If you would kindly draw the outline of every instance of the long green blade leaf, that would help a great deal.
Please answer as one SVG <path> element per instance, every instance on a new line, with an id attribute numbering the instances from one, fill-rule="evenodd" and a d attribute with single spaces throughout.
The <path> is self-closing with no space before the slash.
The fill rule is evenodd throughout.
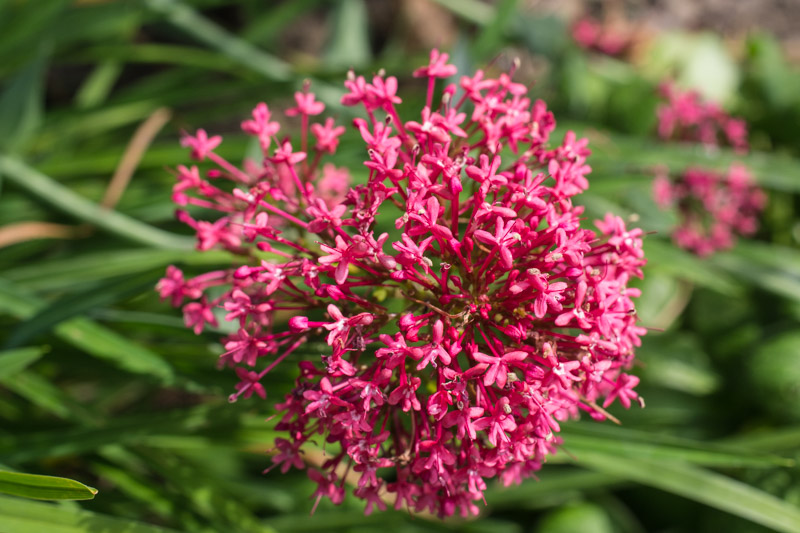
<path id="1" fill-rule="evenodd" d="M 614 453 L 605 453 L 587 449 L 583 449 L 576 455 L 578 463 L 588 468 L 634 481 L 679 495 L 730 513 L 785 533 L 795 533 L 800 530 L 800 509 L 767 493 L 735 480 L 711 471 L 678 462 L 629 457 Z"/>
<path id="2" fill-rule="evenodd" d="M 127 371 L 153 376 L 168 385 L 174 381 L 174 372 L 171 366 L 156 353 L 85 317 L 79 316 L 60 323 L 55 327 L 55 334 L 60 338 L 96 357 L 107 360 Z M 5 311 L 20 319 L 28 319 L 38 312 L 46 308 L 46 303 L 28 292 L 20 290 L 11 284 L 0 280 L 0 310 Z"/>
<path id="3" fill-rule="evenodd" d="M 97 490 L 87 486 L 77 481 L 65 478 L 14 472 L 0 471 L 0 493 L 32 499 L 49 500 L 91 500 L 97 494 Z"/>
<path id="4" fill-rule="evenodd" d="M 100 286 L 75 294 L 69 294 L 49 304 L 36 314 L 17 326 L 6 343 L 6 349 L 15 348 L 41 333 L 48 331 L 58 324 L 92 309 L 101 307 L 141 293 L 153 287 L 157 278 L 153 273 L 147 273 L 140 276 L 116 278 Z"/>
<path id="5" fill-rule="evenodd" d="M 64 212 L 109 232 L 139 243 L 159 248 L 192 249 L 193 239 L 169 233 L 112 210 L 106 209 L 86 199 L 15 158 L 0 155 L 0 175 L 44 201 Z"/>
<path id="6" fill-rule="evenodd" d="M 0 352 L 0 380 L 9 379 L 35 362 L 43 355 L 44 349 L 37 347 L 26 347 L 12 350 L 8 350 Z"/>
<path id="7" fill-rule="evenodd" d="M 177 531 L 134 521 L 114 518 L 81 510 L 68 509 L 51 504 L 27 501 L 16 498 L 0 497 L 0 523 L 5 531 L 17 533 L 84 533 L 88 531 L 124 533 L 175 533 Z"/>
<path id="8" fill-rule="evenodd" d="M 144 0 L 144 4 L 151 10 L 162 15 L 171 23 L 196 39 L 218 50 L 239 63 L 261 74 L 266 78 L 278 81 L 285 81 L 291 78 L 291 66 L 279 59 L 270 55 L 256 47 L 228 32 L 199 14 L 190 7 L 176 0 Z"/>

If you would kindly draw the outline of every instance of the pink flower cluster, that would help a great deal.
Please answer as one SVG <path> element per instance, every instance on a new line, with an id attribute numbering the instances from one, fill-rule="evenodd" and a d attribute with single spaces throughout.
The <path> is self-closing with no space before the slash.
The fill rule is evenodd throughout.
<path id="1" fill-rule="evenodd" d="M 654 184 L 655 196 L 660 208 L 678 207 L 682 223 L 673 231 L 673 239 L 679 247 L 692 251 L 703 258 L 719 250 L 732 248 L 735 242 L 735 234 L 753 235 L 758 228 L 758 216 L 766 204 L 766 196 L 754 183 L 746 167 L 740 164 L 733 164 L 724 175 L 715 171 L 694 167 L 686 169 L 678 180 L 672 181 L 664 173 L 657 175 Z"/>
<path id="2" fill-rule="evenodd" d="M 578 19 L 572 26 L 571 32 L 573 38 L 578 45 L 585 49 L 595 51 L 610 56 L 619 56 L 629 49 L 633 40 L 633 34 L 626 25 L 616 24 L 606 24 L 592 17 L 585 16 Z"/>
<path id="3" fill-rule="evenodd" d="M 758 228 L 758 216 L 766 204 L 766 195 L 755 184 L 747 168 L 741 164 L 733 164 L 725 174 L 697 167 L 687 169 L 680 176 L 671 178 L 663 169 L 657 172 L 653 190 L 656 201 L 663 209 L 677 207 L 681 221 L 673 232 L 673 240 L 679 246 L 703 257 L 711 255 L 716 251 L 731 248 L 735 242 L 735 234 L 752 235 Z M 682 92 L 669 83 L 664 83 L 659 90 L 668 101 L 658 111 L 660 137 L 700 143 L 711 149 L 726 143 L 742 154 L 748 151 L 747 125 L 743 120 L 730 117 L 714 104 L 701 101 L 699 95 L 692 91 Z"/>
<path id="4" fill-rule="evenodd" d="M 240 266 L 187 279 L 173 266 L 157 287 L 162 297 L 183 308 L 187 325 L 199 333 L 206 324 L 216 325 L 214 310 L 222 308 L 239 329 L 225 339 L 221 364 L 234 367 L 240 381 L 230 399 L 267 395 L 261 380 L 282 361 L 300 366 L 294 388 L 276 408 L 281 414 L 272 462 L 282 470 L 309 467 L 309 476 L 318 486 L 315 496 L 342 502 L 346 478 L 359 477 L 353 493 L 367 502 L 366 513 L 389 504 L 444 515 L 474 513 L 490 478 L 513 484 L 537 471 L 559 443 L 559 422 L 584 412 L 601 421 L 615 400 L 627 407 L 641 401 L 634 389 L 639 379 L 625 373 L 645 331 L 637 322 L 630 276 L 640 276 L 643 259 L 641 232 L 611 214 L 596 223 L 599 232 L 581 228 L 582 210 L 571 199 L 588 187 L 587 143 L 570 132 L 554 150 L 546 146 L 556 122 L 542 101 L 530 101 L 526 88 L 504 73 L 493 79 L 481 72 L 444 87 L 434 107 L 437 80 L 456 76 L 447 55 L 433 50 L 429 64 L 413 73 L 428 80 L 427 104 L 413 121 L 400 119 L 396 78 L 348 76 L 343 105 L 364 107 L 365 117 L 352 121 L 364 143 L 366 182 L 349 187 L 347 172 L 322 161 L 335 151 L 343 129 L 330 120 L 309 124 L 325 108 L 306 87 L 286 114 L 300 118 L 300 152 L 287 138 L 277 141 L 279 126 L 264 103 L 241 128 L 258 139 L 266 155 L 260 164 L 238 169 L 214 152 L 221 139 L 200 132 L 183 137 L 195 160 L 216 164 L 202 176 L 197 167 L 179 167 L 174 201 L 220 212 L 215 222 L 198 221 L 181 211 L 179 217 L 197 231 L 198 249 L 222 248 L 242 257 Z M 304 460 L 304 446 L 324 445 L 326 460 L 313 466 Z M 312 338 L 324 341 L 322 353 L 307 353 Z"/>
<path id="5" fill-rule="evenodd" d="M 745 121 L 730 117 L 716 103 L 703 101 L 696 91 L 682 91 L 670 82 L 663 82 L 659 88 L 660 95 L 667 101 L 658 107 L 658 134 L 662 139 L 701 143 L 707 147 L 713 148 L 721 144 L 730 146 L 740 153 L 746 153 L 748 149 L 748 133 Z"/>

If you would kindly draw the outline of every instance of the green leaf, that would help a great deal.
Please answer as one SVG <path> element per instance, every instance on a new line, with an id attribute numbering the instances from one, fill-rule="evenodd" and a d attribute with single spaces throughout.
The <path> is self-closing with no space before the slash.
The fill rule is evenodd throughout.
<path id="1" fill-rule="evenodd" d="M 111 233 L 140 243 L 159 248 L 192 249 L 193 239 L 172 234 L 151 226 L 112 210 L 106 209 L 86 199 L 15 158 L 0 155 L 0 175 L 58 209 Z"/>
<path id="2" fill-rule="evenodd" d="M 9 463 L 14 464 L 41 458 L 61 457 L 95 451 L 105 445 L 139 443 L 145 436 L 185 434 L 197 431 L 214 419 L 212 414 L 224 416 L 219 410 L 215 412 L 206 406 L 188 410 L 176 410 L 165 413 L 154 414 L 150 413 L 115 417 L 101 427 L 82 427 L 4 436 L 0 437 L 0 455 Z M 226 409 L 230 410 L 230 406 L 225 404 Z"/>
<path id="3" fill-rule="evenodd" d="M 368 32 L 369 24 L 367 9 L 363 0 L 343 0 L 338 3 L 334 18 L 334 25 L 331 42 L 325 54 L 325 65 L 331 69 L 352 68 L 358 69 L 368 64 L 371 59 L 370 45 Z"/>
<path id="4" fill-rule="evenodd" d="M 47 500 L 91 500 L 97 494 L 97 490 L 74 480 L 57 477 L 12 472 L 0 471 L 0 493 L 32 499 Z"/>
<path id="5" fill-rule="evenodd" d="M 648 335 L 644 343 L 637 351 L 637 360 L 642 363 L 643 369 L 639 374 L 647 383 L 697 396 L 708 395 L 718 390 L 722 381 L 720 375 L 712 369 L 710 359 L 695 336 L 685 332 Z M 649 325 L 648 321 L 643 323 Z"/>
<path id="6" fill-rule="evenodd" d="M 49 331 L 55 326 L 68 319 L 84 313 L 89 310 L 108 305 L 141 293 L 152 288 L 159 275 L 151 272 L 139 276 L 114 278 L 109 282 L 82 292 L 69 294 L 49 304 L 36 314 L 17 326 L 5 344 L 6 349 L 15 348 L 42 333 Z"/>
<path id="7" fill-rule="evenodd" d="M 782 451 L 790 453 L 795 452 L 800 446 L 800 426 L 790 426 L 778 428 L 759 429 L 740 435 L 725 439 L 724 443 L 739 447 L 757 449 L 766 452 L 777 452 Z"/>
<path id="8" fill-rule="evenodd" d="M 58 27 L 57 23 L 61 21 L 66 7 L 70 2 L 66 0 L 54 0 L 42 3 L 20 2 L 0 2 L 0 34 L 4 35 L 0 43 L 0 53 L 7 62 L 12 62 L 18 65 L 17 61 L 25 62 L 32 61 L 31 57 L 36 55 L 43 36 L 48 34 Z"/>
<path id="9" fill-rule="evenodd" d="M 44 354 L 46 350 L 40 347 L 26 347 L 13 350 L 8 350 L 0 352 L 0 381 L 11 378 L 38 360 Z"/>
<path id="10" fill-rule="evenodd" d="M 189 252 L 178 250 L 146 249 L 116 249 L 78 255 L 76 254 L 51 260 L 41 260 L 35 263 L 7 270 L 3 273 L 3 277 L 33 291 L 65 289 L 87 282 L 95 282 L 118 276 L 128 276 L 177 263 L 202 266 L 229 265 L 233 263 L 235 256 L 225 251 Z"/>
<path id="11" fill-rule="evenodd" d="M 795 533 L 800 530 L 800 509 L 756 488 L 714 472 L 679 462 L 624 456 L 617 451 L 608 453 L 583 448 L 576 456 L 577 463 L 594 470 L 617 476 L 676 494 L 738 516 L 785 533 Z"/>
<path id="12" fill-rule="evenodd" d="M 645 274 L 643 279 L 635 284 L 642 292 L 642 296 L 636 300 L 636 310 L 639 318 L 644 326 L 661 330 L 667 330 L 681 314 L 691 296 L 691 287 L 684 283 L 680 283 L 674 276 L 670 276 L 648 269 Z"/>
<path id="13" fill-rule="evenodd" d="M 39 57 L 34 61 L 27 64 L 24 68 L 7 86 L 0 97 L 0 149 L 8 152 L 17 151 L 31 136 L 41 123 L 43 102 L 43 82 L 46 64 L 44 52 L 40 52 Z"/>
<path id="14" fill-rule="evenodd" d="M 82 423 L 93 424 L 97 423 L 97 417 L 87 410 L 85 406 L 75 401 L 71 396 L 67 395 L 64 391 L 36 373 L 25 371 L 10 378 L 2 380 L 2 384 L 8 389 L 23 397 L 31 403 L 45 410 L 62 419 L 78 421 Z"/>
<path id="15" fill-rule="evenodd" d="M 733 250 L 716 254 L 711 258 L 711 262 L 734 275 L 754 285 L 759 286 L 769 291 L 800 302 L 800 252 L 794 249 L 777 245 L 747 240 L 740 240 Z"/>
<path id="16" fill-rule="evenodd" d="M 488 4 L 475 0 L 434 0 L 439 4 L 451 11 L 456 15 L 461 17 L 468 21 L 481 26 L 488 24 L 495 18 L 495 8 Z"/>
<path id="17" fill-rule="evenodd" d="M 124 370 L 153 376 L 159 379 L 162 383 L 171 384 L 175 377 L 172 367 L 156 353 L 85 317 L 76 317 L 59 324 L 55 329 L 56 336 L 96 357 L 108 360 Z M 4 280 L 0 280 L 0 309 L 20 318 L 29 318 L 46 307 L 46 303 L 28 292 L 20 290 Z"/>
<path id="18" fill-rule="evenodd" d="M 278 58 L 272 56 L 234 35 L 202 16 L 185 4 L 176 0 L 142 0 L 148 9 L 160 14 L 173 25 L 194 38 L 218 50 L 232 59 L 269 79 L 280 81 L 286 81 L 290 79 L 292 71 L 291 66 Z"/>
<path id="19" fill-rule="evenodd" d="M 603 473 L 552 464 L 548 464 L 537 476 L 538 480 L 534 482 L 526 482 L 514 486 L 504 487 L 499 484 L 491 484 L 485 493 L 486 502 L 494 509 L 502 509 L 515 508 L 534 509 L 563 504 L 582 492 L 603 488 L 613 488 L 628 483 L 623 479 Z"/>
<path id="20" fill-rule="evenodd" d="M 788 418 L 794 421 L 800 421 L 800 352 L 800 332 L 793 331 L 771 339 L 767 339 L 759 343 L 758 348 L 748 362 L 749 371 L 754 387 L 754 399 L 768 410 L 784 418 Z"/>
<path id="21" fill-rule="evenodd" d="M 122 369 L 134 373 L 153 376 L 164 384 L 172 384 L 175 380 L 175 375 L 172 366 L 159 355 L 151 350 L 85 317 L 77 317 L 57 326 L 55 331 L 60 338 L 96 357 L 105 359 Z"/>
<path id="22" fill-rule="evenodd" d="M 85 533 L 89 531 L 123 533 L 177 533 L 176 530 L 168 529 L 135 521 L 110 517 L 81 510 L 71 509 L 45 503 L 27 501 L 15 498 L 5 497 L 0 497 L 0 523 L 5 531 L 17 533 Z"/>
<path id="23" fill-rule="evenodd" d="M 483 57 L 501 48 L 504 34 L 516 15 L 516 10 L 517 0 L 502 0 L 497 2 L 491 21 L 483 27 L 473 47 L 476 56 Z"/>
<path id="24" fill-rule="evenodd" d="M 609 176 L 627 175 L 633 173 L 649 173 L 654 176 L 654 169 L 659 166 L 665 167 L 672 172 L 682 172 L 686 167 L 696 165 L 725 172 L 734 161 L 745 164 L 751 172 L 755 181 L 763 187 L 788 192 L 800 192 L 800 166 L 797 159 L 784 154 L 753 152 L 746 154 L 739 154 L 729 149 L 717 149 L 712 152 L 700 144 L 666 143 L 643 137 L 629 136 L 599 130 L 591 124 L 577 122 L 561 121 L 559 128 L 575 130 L 578 134 L 589 138 L 592 154 L 589 160 L 593 170 L 592 176 L 600 175 Z"/>
<path id="25" fill-rule="evenodd" d="M 585 502 L 579 502 L 566 505 L 547 514 L 540 522 L 535 531 L 537 533 L 572 533 L 576 532 L 587 533 L 614 533 L 615 530 L 608 515 L 602 507 L 596 504 Z"/>
<path id="26" fill-rule="evenodd" d="M 742 295 L 742 285 L 737 282 L 731 276 L 718 266 L 658 239 L 649 238 L 644 241 L 645 256 L 648 260 L 648 268 L 709 288 L 728 295 Z"/>
<path id="27" fill-rule="evenodd" d="M 798 73 L 790 68 L 785 59 L 780 41 L 768 33 L 762 32 L 750 35 L 747 40 L 747 49 L 749 56 L 749 68 L 755 76 L 755 80 L 760 86 L 769 103 L 778 110 L 790 107 L 797 99 L 797 94 L 795 90 Z"/>
<path id="28" fill-rule="evenodd" d="M 649 460 L 678 461 L 706 466 L 723 467 L 761 467 L 794 466 L 794 460 L 749 450 L 733 449 L 715 444 L 690 441 L 686 440 L 674 442 L 659 442 L 659 435 L 654 435 L 650 438 L 639 432 L 617 428 L 608 429 L 600 433 L 592 431 L 588 425 L 568 424 L 562 430 L 561 434 L 564 438 L 564 448 L 579 457 L 586 450 L 618 455 L 620 457 L 631 457 Z M 647 438 L 649 440 L 634 440 Z"/>
<path id="29" fill-rule="evenodd" d="M 687 86 L 699 91 L 706 99 L 722 103 L 729 102 L 732 98 L 738 85 L 739 77 L 738 67 L 719 36 L 709 33 L 696 36 L 692 41 L 692 49 L 689 54 L 683 56 L 683 70 L 679 76 L 679 81 Z"/>
<path id="30" fill-rule="evenodd" d="M 114 85 L 118 80 L 123 70 L 123 66 L 122 62 L 114 60 L 108 60 L 98 63 L 79 89 L 74 98 L 75 104 L 78 109 L 87 109 L 98 106 L 107 99 Z"/>

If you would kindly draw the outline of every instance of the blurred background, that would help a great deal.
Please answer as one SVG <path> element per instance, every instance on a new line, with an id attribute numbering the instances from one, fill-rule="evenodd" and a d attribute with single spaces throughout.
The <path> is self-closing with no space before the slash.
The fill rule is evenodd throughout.
<path id="1" fill-rule="evenodd" d="M 636 533 L 800 531 L 800 215 L 800 2 L 789 0 L 706 1 L 448 0 L 124 0 L 0 0 L 0 470 L 71 478 L 99 489 L 93 501 L 48 503 L 0 494 L 0 530 L 14 532 L 163 532 L 438 531 Z M 312 516 L 314 485 L 302 471 L 260 473 L 271 464 L 273 404 L 288 390 L 296 370 L 285 364 L 268 375 L 268 401 L 226 402 L 237 378 L 217 370 L 220 330 L 194 335 L 152 289 L 170 263 L 192 274 L 231 264 L 226 253 L 197 253 L 187 229 L 174 220 L 171 168 L 189 161 L 178 141 L 181 131 L 202 128 L 225 137 L 219 153 L 237 162 L 254 147 L 237 128 L 257 102 L 266 101 L 273 110 L 285 109 L 306 80 L 342 125 L 355 116 L 337 103 L 348 68 L 365 75 L 382 69 L 399 78 L 406 121 L 423 106 L 425 86 L 410 73 L 426 62 L 431 46 L 448 52 L 463 75 L 481 67 L 497 74 L 519 61 L 515 78 L 556 113 L 556 143 L 569 128 L 590 139 L 590 190 L 580 197 L 590 221 L 611 211 L 636 221 L 646 232 L 647 266 L 638 305 L 642 325 L 650 328 L 634 369 L 648 407 L 612 411 L 622 426 L 579 421 L 563 424 L 564 447 L 534 479 L 516 487 L 491 486 L 479 519 L 441 521 L 398 511 L 363 516 L 363 504 L 350 497 L 338 508 L 323 500 Z M 656 169 L 679 173 L 691 165 L 723 171 L 734 161 L 745 163 L 769 197 L 756 234 L 704 259 L 675 246 L 669 238 L 679 214 L 657 208 L 651 192 Z M 748 122 L 750 153 L 660 140 L 656 133 L 659 83 L 669 79 Z M 350 127 L 338 155 L 359 180 L 364 155 Z M 24 494 L 11 479 L 0 478 L 0 493 Z"/>

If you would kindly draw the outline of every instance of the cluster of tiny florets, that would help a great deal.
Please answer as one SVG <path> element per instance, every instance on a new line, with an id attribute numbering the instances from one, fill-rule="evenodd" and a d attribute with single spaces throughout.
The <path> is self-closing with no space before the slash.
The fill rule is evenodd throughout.
<path id="1" fill-rule="evenodd" d="M 370 80 L 350 74 L 342 104 L 363 107 L 365 117 L 352 121 L 364 142 L 366 181 L 351 186 L 348 171 L 328 163 L 344 130 L 331 119 L 310 123 L 325 110 L 306 86 L 286 115 L 300 119 L 299 151 L 286 136 L 278 141 L 280 127 L 266 104 L 259 104 L 241 128 L 259 140 L 265 159 L 237 168 L 214 152 L 221 139 L 199 131 L 182 139 L 196 161 L 210 161 L 215 167 L 202 173 L 196 166 L 178 168 L 174 202 L 220 212 L 214 221 L 200 221 L 181 210 L 178 217 L 196 230 L 199 249 L 222 248 L 241 257 L 240 265 L 188 279 L 173 266 L 158 286 L 162 297 L 183 308 L 187 326 L 199 333 L 207 324 L 216 325 L 215 310 L 222 307 L 238 330 L 225 338 L 221 363 L 234 368 L 240 381 L 230 399 L 267 396 L 262 378 L 280 363 L 299 366 L 294 389 L 276 406 L 280 417 L 272 462 L 282 470 L 307 467 L 318 489 L 314 496 L 340 503 L 354 474 L 354 494 L 367 502 L 366 512 L 389 505 L 444 515 L 474 513 L 490 478 L 513 484 L 537 471 L 559 443 L 559 423 L 584 411 L 600 421 L 610 415 L 604 409 L 617 400 L 626 407 L 640 399 L 634 389 L 639 379 L 626 373 L 645 330 L 638 325 L 633 300 L 640 292 L 627 284 L 644 266 L 641 233 L 611 214 L 596 223 L 597 232 L 581 227 L 582 210 L 571 199 L 588 187 L 587 143 L 570 132 L 553 150 L 546 145 L 556 123 L 543 101 L 531 101 L 509 73 L 490 78 L 480 71 L 444 88 L 435 102 L 437 81 L 457 75 L 446 54 L 432 52 L 429 64 L 413 74 L 428 81 L 427 104 L 412 121 L 400 118 L 397 79 L 380 74 Z M 324 445 L 325 461 L 305 461 L 304 448 Z M 301 348 L 316 338 L 327 347 L 313 356 Z"/>
<path id="2" fill-rule="evenodd" d="M 756 185 L 746 166 L 736 162 L 724 173 L 699 167 L 688 168 L 678 175 L 672 176 L 662 169 L 658 169 L 653 190 L 656 203 L 664 209 L 676 207 L 680 221 L 673 231 L 672 237 L 676 244 L 701 256 L 708 256 L 716 251 L 731 248 L 735 243 L 735 235 L 752 235 L 758 228 L 758 217 L 766 203 L 766 195 Z M 711 150 L 728 145 L 741 154 L 746 154 L 749 148 L 747 126 L 743 120 L 730 117 L 718 105 L 703 101 L 696 92 L 680 90 L 670 83 L 664 83 L 660 90 L 666 102 L 658 108 L 658 132 L 663 139 L 699 143 Z"/>
<path id="3" fill-rule="evenodd" d="M 747 236 L 754 234 L 758 227 L 758 217 L 766 202 L 766 196 L 754 183 L 746 167 L 741 164 L 732 164 L 727 172 L 722 173 L 698 167 L 689 167 L 676 179 L 670 179 L 666 174 L 658 174 L 654 182 L 654 192 L 657 203 L 663 208 L 677 208 L 681 221 L 673 232 L 673 239 L 678 246 L 691 251 L 702 257 L 708 256 L 719 250 L 729 249 L 734 246 L 736 234 Z"/>
<path id="4" fill-rule="evenodd" d="M 664 82 L 659 87 L 660 96 L 665 100 L 658 108 L 658 135 L 665 140 L 674 140 L 700 143 L 710 148 L 727 145 L 732 146 L 738 153 L 746 153 L 749 149 L 747 123 L 743 120 L 731 117 L 717 104 L 703 100 L 697 91 L 682 90 L 670 82 Z"/>
<path id="5" fill-rule="evenodd" d="M 610 56 L 620 56 L 630 49 L 633 43 L 634 36 L 629 26 L 624 23 L 613 23 L 605 22 L 589 16 L 582 16 L 574 22 L 571 28 L 572 39 L 582 48 Z"/>

